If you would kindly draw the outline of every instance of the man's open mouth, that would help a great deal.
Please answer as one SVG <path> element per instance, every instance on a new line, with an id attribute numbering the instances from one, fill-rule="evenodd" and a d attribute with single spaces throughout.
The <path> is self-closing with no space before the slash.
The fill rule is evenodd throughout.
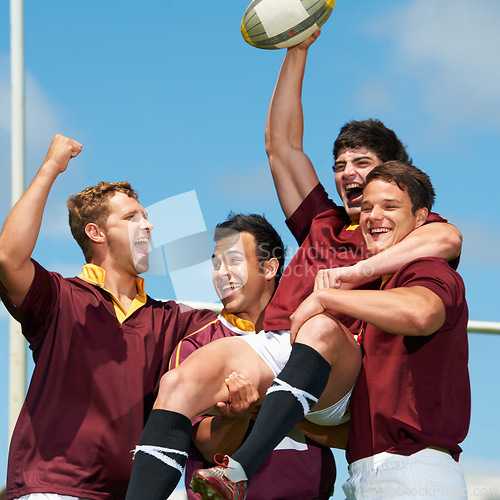
<path id="1" fill-rule="evenodd" d="M 219 286 L 219 288 L 222 298 L 226 297 L 230 295 L 243 286 L 241 285 L 243 284 L 239 283 L 230 282 L 223 285 Z"/>
<path id="2" fill-rule="evenodd" d="M 363 188 L 362 184 L 356 183 L 350 183 L 345 185 L 345 192 L 347 200 L 350 201 L 356 200 L 356 199 L 361 197 L 363 189 Z"/>
<path id="3" fill-rule="evenodd" d="M 137 250 L 142 253 L 149 253 L 150 241 L 148 237 L 141 237 L 136 240 L 135 239 L 134 245 Z"/>
<path id="4" fill-rule="evenodd" d="M 376 228 L 372 228 L 368 231 L 371 235 L 375 235 L 379 234 L 386 233 L 390 232 L 390 228 L 378 227 Z"/>

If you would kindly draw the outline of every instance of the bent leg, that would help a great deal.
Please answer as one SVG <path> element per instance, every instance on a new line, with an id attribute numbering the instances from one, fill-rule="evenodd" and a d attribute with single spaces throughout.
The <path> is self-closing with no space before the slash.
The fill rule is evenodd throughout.
<path id="1" fill-rule="evenodd" d="M 191 421 L 195 416 L 204 412 L 220 401 L 228 401 L 228 392 L 224 381 L 231 372 L 236 371 L 247 376 L 257 388 L 262 399 L 273 378 L 272 371 L 246 342 L 236 337 L 216 340 L 192 353 L 178 368 L 164 374 L 161 380 L 158 396 L 134 454 L 134 463 L 126 500 L 139 500 L 145 498 L 149 500 L 164 500 L 173 492 L 180 479 L 186 462 L 191 436 Z"/>
<path id="2" fill-rule="evenodd" d="M 272 371 L 254 350 L 242 339 L 235 337 L 231 337 L 217 340 L 195 351 L 178 367 L 168 372 L 162 377 L 157 398 L 154 405 L 154 409 L 161 409 L 174 411 L 185 415 L 191 420 L 199 414 L 205 414 L 218 402 L 228 400 L 228 392 L 224 381 L 230 373 L 235 371 L 248 377 L 263 398 L 274 377 Z"/>
<path id="3" fill-rule="evenodd" d="M 317 404 L 313 408 L 314 412 L 332 406 L 345 396 L 353 387 L 360 371 L 362 357 L 360 347 L 349 330 L 336 318 L 329 314 L 325 313 L 312 318 L 304 324 L 298 333 L 295 343 L 301 343 L 309 346 L 316 350 L 331 366 L 331 370 L 327 384 Z"/>
<path id="4" fill-rule="evenodd" d="M 356 380 L 361 364 L 361 355 L 359 347 L 350 333 L 333 317 L 326 312 L 311 318 L 302 326 L 293 345 L 289 360 L 269 389 L 252 432 L 237 452 L 232 456 L 243 468 L 249 480 L 264 459 L 289 431 L 314 407 L 320 409 L 335 403 L 349 392 Z M 319 400 L 326 389 L 324 401 Z"/>

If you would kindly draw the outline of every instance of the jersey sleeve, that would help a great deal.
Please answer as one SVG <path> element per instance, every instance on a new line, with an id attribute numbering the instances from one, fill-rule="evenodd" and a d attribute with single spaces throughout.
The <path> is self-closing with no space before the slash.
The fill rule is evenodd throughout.
<path id="1" fill-rule="evenodd" d="M 55 273 L 52 273 L 43 268 L 40 264 L 32 260 L 35 271 L 33 281 L 27 294 L 25 299 L 20 307 L 16 307 L 1 284 L 0 285 L 0 297 L 6 308 L 13 318 L 21 324 L 23 336 L 28 340 L 31 350 L 35 350 L 42 341 L 46 330 L 45 326 L 51 316 L 51 312 L 59 294 L 61 277 Z"/>
<path id="2" fill-rule="evenodd" d="M 217 314 L 212 311 L 206 310 L 194 310 L 185 329 L 186 334 L 182 340 L 177 345 L 170 358 L 168 368 L 169 370 L 177 367 L 192 353 L 199 348 L 211 342 L 216 323 L 218 323 Z"/>
<path id="3" fill-rule="evenodd" d="M 318 215 L 329 210 L 337 207 L 329 197 L 321 183 L 318 183 L 302 202 L 293 214 L 285 222 L 300 246 L 309 232 L 310 226 L 313 219 Z"/>
<path id="4" fill-rule="evenodd" d="M 398 285 L 404 287 L 421 286 L 430 290 L 440 298 L 445 308 L 446 318 L 443 328 L 454 325 L 458 317 L 468 310 L 465 299 L 465 287 L 462 279 L 460 275 L 450 267 L 444 259 L 432 258 L 423 258 L 413 261 L 400 270 L 398 278 Z"/>

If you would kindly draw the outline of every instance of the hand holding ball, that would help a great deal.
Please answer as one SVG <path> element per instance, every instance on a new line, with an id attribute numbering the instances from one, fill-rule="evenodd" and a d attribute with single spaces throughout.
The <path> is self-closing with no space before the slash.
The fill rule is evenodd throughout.
<path id="1" fill-rule="evenodd" d="M 247 8 L 243 17 L 241 25 L 241 31 L 244 38 L 249 44 L 262 49 L 275 49 L 292 47 L 301 43 L 318 30 L 328 19 L 335 5 L 335 0 L 253 0 Z"/>

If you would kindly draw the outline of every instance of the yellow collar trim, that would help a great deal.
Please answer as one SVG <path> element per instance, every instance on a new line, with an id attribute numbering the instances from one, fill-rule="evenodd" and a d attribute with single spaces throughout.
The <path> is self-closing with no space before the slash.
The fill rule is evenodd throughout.
<path id="1" fill-rule="evenodd" d="M 251 321 L 240 318 L 233 314 L 229 313 L 224 309 L 221 312 L 221 314 L 225 320 L 229 322 L 230 324 L 243 331 L 248 332 L 255 332 L 255 326 Z"/>
<path id="2" fill-rule="evenodd" d="M 105 270 L 94 264 L 85 264 L 79 277 L 83 280 L 99 287 L 109 294 L 113 302 L 117 318 L 121 324 L 123 321 L 146 303 L 147 299 L 145 291 L 145 284 L 144 279 L 140 277 L 136 277 L 136 285 L 138 293 L 134 298 L 128 312 L 115 296 L 104 286 L 105 276 Z"/>
<path id="3" fill-rule="evenodd" d="M 382 279 L 381 286 L 380 284 L 380 289 L 383 289 L 389 281 L 394 275 L 395 274 L 386 274 L 381 277 Z"/>
<path id="4" fill-rule="evenodd" d="M 352 223 L 345 229 L 351 231 L 353 230 L 356 230 L 359 226 L 359 224 L 356 224 Z"/>

